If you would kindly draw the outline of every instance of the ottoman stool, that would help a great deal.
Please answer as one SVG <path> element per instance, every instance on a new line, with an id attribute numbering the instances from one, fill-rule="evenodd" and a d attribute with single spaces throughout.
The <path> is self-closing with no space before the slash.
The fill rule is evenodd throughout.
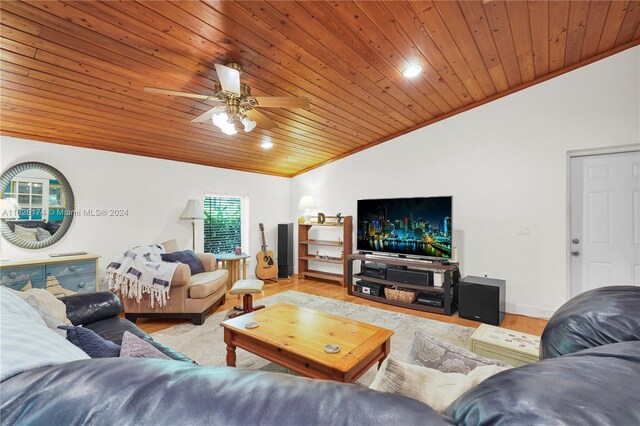
<path id="1" fill-rule="evenodd" d="M 243 303 L 241 311 L 232 314 L 228 317 L 232 318 L 264 308 L 265 305 L 253 306 L 253 294 L 260 293 L 262 292 L 264 285 L 263 281 L 256 279 L 242 279 L 244 280 L 239 280 L 234 283 L 230 291 L 230 295 L 243 295 Z"/>

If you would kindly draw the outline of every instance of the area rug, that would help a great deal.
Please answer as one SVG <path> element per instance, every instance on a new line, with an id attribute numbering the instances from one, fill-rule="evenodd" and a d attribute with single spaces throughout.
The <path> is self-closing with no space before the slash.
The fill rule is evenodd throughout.
<path id="1" fill-rule="evenodd" d="M 473 328 L 427 319 L 405 314 L 294 291 L 287 291 L 262 299 L 258 302 L 267 306 L 279 303 L 288 303 L 360 321 L 393 330 L 394 334 L 391 339 L 391 354 L 401 360 L 406 359 L 415 332 L 419 330 L 445 342 L 468 349 Z M 232 311 L 222 311 L 208 317 L 203 325 L 195 326 L 189 323 L 180 324 L 152 334 L 153 339 L 169 346 L 183 353 L 201 365 L 226 366 L 226 346 L 223 340 L 223 329 L 220 325 Z M 289 371 L 264 359 L 238 348 L 236 367 L 248 369 L 285 372 Z M 358 380 L 358 384 L 367 386 L 374 380 L 376 367 L 374 366 Z"/>

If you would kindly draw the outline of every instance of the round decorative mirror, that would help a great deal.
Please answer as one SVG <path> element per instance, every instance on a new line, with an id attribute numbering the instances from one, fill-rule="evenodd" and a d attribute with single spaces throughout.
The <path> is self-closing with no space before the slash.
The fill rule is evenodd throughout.
<path id="1" fill-rule="evenodd" d="M 25 162 L 15 165 L 4 172 L 0 178 L 0 228 L 2 236 L 8 241 L 17 246 L 29 249 L 38 249 L 50 246 L 60 240 L 68 230 L 71 224 L 75 205 L 73 193 L 70 184 L 62 173 L 50 165 L 38 162 Z"/>

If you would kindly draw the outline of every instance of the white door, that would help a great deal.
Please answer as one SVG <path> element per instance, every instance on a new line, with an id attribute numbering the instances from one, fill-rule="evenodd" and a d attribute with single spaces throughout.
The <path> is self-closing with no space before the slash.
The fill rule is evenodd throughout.
<path id="1" fill-rule="evenodd" d="M 570 184 L 570 204 L 571 224 L 570 228 L 571 274 L 571 297 L 591 289 L 612 285 L 640 285 L 640 151 L 597 155 L 571 158 L 570 166 L 571 173 Z"/>

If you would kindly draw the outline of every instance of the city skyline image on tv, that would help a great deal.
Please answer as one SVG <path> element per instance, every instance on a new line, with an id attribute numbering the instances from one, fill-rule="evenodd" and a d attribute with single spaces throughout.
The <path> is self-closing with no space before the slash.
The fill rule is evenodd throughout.
<path id="1" fill-rule="evenodd" d="M 431 257 L 446 258 L 451 258 L 452 236 L 452 196 L 442 197 L 406 198 L 365 200 L 358 200 L 357 246 L 358 250 Z"/>

